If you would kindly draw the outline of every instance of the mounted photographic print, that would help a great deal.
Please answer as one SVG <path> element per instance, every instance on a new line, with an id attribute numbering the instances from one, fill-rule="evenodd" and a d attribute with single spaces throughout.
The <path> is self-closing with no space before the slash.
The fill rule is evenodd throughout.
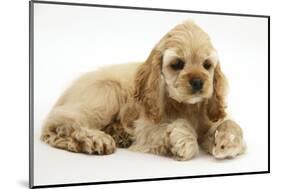
<path id="1" fill-rule="evenodd" d="M 174 179 L 266 173 L 270 173 L 269 154 L 269 25 L 270 16 L 165 9 L 85 4 L 60 2 L 30 1 L 30 8 L 30 188 L 51 187 Z"/>

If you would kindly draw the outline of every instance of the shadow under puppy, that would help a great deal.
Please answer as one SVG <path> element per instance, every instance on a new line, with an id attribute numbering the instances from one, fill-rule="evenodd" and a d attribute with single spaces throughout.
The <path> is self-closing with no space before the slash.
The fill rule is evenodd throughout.
<path id="1" fill-rule="evenodd" d="M 52 146 L 74 152 L 80 152 L 90 154 L 112 154 L 117 147 L 128 147 L 134 151 L 146 152 L 173 157 L 178 160 L 189 160 L 198 153 L 199 145 L 207 152 L 218 158 L 234 157 L 244 152 L 243 136 L 241 129 L 234 121 L 227 119 L 225 99 L 226 81 L 221 70 L 217 54 L 208 35 L 193 22 L 188 21 L 176 26 L 163 37 L 156 45 L 145 62 L 110 66 L 97 71 L 85 74 L 71 85 L 59 99 L 47 117 L 42 132 L 41 139 Z"/>

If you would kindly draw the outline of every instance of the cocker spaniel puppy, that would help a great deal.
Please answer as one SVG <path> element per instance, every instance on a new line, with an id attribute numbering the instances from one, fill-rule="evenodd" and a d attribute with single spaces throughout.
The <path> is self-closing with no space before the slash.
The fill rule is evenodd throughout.
<path id="1" fill-rule="evenodd" d="M 171 156 L 178 160 L 189 160 L 198 153 L 199 145 L 207 152 L 218 158 L 234 157 L 243 152 L 245 148 L 241 129 L 234 121 L 227 119 L 225 99 L 226 80 L 221 70 L 217 54 L 208 35 L 193 22 L 188 21 L 176 26 L 170 31 L 157 43 L 144 63 L 136 63 L 120 65 L 116 65 L 86 74 L 73 83 L 59 99 L 48 116 L 43 127 L 41 139 L 52 146 L 74 152 L 80 152 L 90 154 L 112 154 L 117 147 L 128 147 L 134 151 L 147 152 L 162 155 Z"/>

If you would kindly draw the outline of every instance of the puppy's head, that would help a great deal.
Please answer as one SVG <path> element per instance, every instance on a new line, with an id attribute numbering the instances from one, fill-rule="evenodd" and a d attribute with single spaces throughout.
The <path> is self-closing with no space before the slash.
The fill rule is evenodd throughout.
<path id="1" fill-rule="evenodd" d="M 142 65 L 137 74 L 136 81 L 136 87 L 137 89 L 135 95 L 139 100 L 143 102 L 147 109 L 152 108 L 151 110 L 147 110 L 147 115 L 155 113 L 159 116 L 161 94 L 164 91 L 171 98 L 180 103 L 193 104 L 205 101 L 207 105 L 207 114 L 212 121 L 215 121 L 224 116 L 224 88 L 225 80 L 220 68 L 217 54 L 211 43 L 209 36 L 193 22 L 188 21 L 178 25 L 165 35 L 155 47 L 152 51 L 146 62 Z M 161 91 L 161 87 L 163 87 L 162 92 Z"/>

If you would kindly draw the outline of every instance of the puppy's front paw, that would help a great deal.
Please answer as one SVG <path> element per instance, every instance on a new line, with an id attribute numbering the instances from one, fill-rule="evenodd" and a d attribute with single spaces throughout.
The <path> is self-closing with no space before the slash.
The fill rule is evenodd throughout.
<path id="1" fill-rule="evenodd" d="M 215 132 L 214 137 L 214 143 L 212 151 L 213 156 L 218 159 L 231 158 L 233 158 L 240 154 L 242 154 L 245 150 L 245 145 L 241 128 L 233 121 L 229 120 L 228 120 L 219 125 Z"/>
<path id="2" fill-rule="evenodd" d="M 170 130 L 168 133 L 168 138 L 170 149 L 170 151 L 176 160 L 181 160 L 179 161 L 188 160 L 194 157 L 199 151 L 199 149 L 197 141 L 197 136 L 195 131 L 194 130 L 186 121 L 182 120 L 177 120 L 176 122 L 171 125 L 170 126 Z"/>
<path id="3" fill-rule="evenodd" d="M 81 149 L 84 153 L 91 154 L 96 154 L 103 155 L 112 154 L 115 150 L 116 149 L 116 145 L 114 140 L 111 136 L 100 131 L 92 131 L 94 132 L 89 131 L 86 133 L 79 133 L 75 136 L 76 140 L 78 140 L 82 147 L 82 149 Z"/>

